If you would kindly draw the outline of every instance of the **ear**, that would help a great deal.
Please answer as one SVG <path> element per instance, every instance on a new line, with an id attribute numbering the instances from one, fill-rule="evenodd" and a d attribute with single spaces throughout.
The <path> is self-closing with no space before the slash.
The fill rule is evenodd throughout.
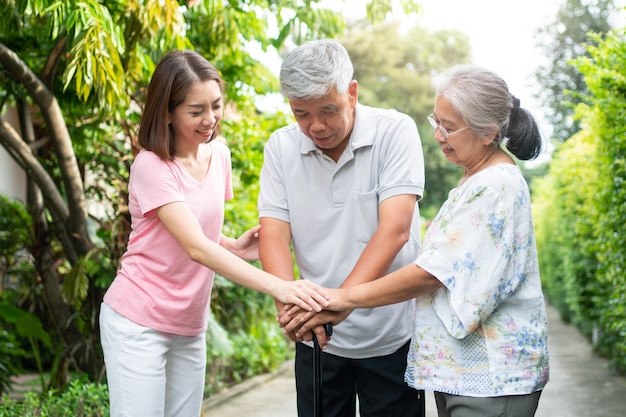
<path id="1" fill-rule="evenodd" d="M 356 106 L 358 98 L 358 83 L 356 80 L 352 80 L 349 85 L 348 92 L 348 93 L 352 107 Z"/>
<path id="2" fill-rule="evenodd" d="M 490 128 L 487 134 L 483 139 L 485 147 L 486 146 L 491 146 L 496 139 L 498 132 L 498 130 L 497 125 L 493 124 Z"/>

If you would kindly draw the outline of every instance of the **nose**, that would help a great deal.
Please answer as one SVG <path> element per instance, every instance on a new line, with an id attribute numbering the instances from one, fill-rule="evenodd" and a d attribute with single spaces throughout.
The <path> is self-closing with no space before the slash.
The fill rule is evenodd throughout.
<path id="1" fill-rule="evenodd" d="M 318 117 L 313 117 L 311 120 L 310 126 L 309 126 L 312 131 L 320 132 L 321 131 L 325 130 L 326 126 L 322 118 Z"/>
<path id="2" fill-rule="evenodd" d="M 204 124 L 210 126 L 214 125 L 218 119 L 217 115 L 216 113 L 212 111 L 208 111 L 202 121 L 203 123 Z"/>
<path id="3" fill-rule="evenodd" d="M 444 142 L 446 139 L 440 126 L 438 125 L 436 125 L 433 131 L 435 140 L 436 140 L 439 142 Z"/>

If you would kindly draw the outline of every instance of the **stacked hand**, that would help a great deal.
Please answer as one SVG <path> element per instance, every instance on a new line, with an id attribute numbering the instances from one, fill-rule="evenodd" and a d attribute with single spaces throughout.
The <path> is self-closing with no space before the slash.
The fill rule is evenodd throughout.
<path id="1" fill-rule="evenodd" d="M 320 312 L 328 306 L 328 293 L 326 288 L 307 280 L 301 279 L 302 280 L 288 281 L 278 280 L 278 287 L 273 295 L 278 300 L 286 305 L 291 306 L 298 311 L 311 313 Z"/>
<path id="2" fill-rule="evenodd" d="M 311 341 L 314 332 L 321 348 L 325 349 L 330 339 L 327 335 L 324 325 L 331 322 L 334 327 L 348 317 L 352 310 L 336 311 L 331 311 L 330 308 L 337 309 L 336 302 L 334 301 L 335 291 L 326 289 L 331 295 L 326 310 L 320 311 L 308 311 L 303 309 L 296 305 L 291 304 L 287 305 L 280 312 L 277 319 L 285 334 L 293 341 Z"/>

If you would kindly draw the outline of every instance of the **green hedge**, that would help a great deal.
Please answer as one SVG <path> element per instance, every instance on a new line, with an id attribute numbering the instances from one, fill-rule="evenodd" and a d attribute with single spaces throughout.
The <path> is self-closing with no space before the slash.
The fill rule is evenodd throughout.
<path id="1" fill-rule="evenodd" d="M 626 374 L 626 157 L 626 41 L 624 29 L 610 34 L 595 47 L 589 47 L 590 58 L 581 58 L 575 63 L 584 75 L 591 94 L 586 105 L 579 105 L 575 114 L 581 118 L 583 129 L 559 147 L 552 160 L 548 174 L 535 182 L 533 198 L 539 255 L 544 287 L 549 301 L 560 311 L 563 318 L 577 326 L 593 343 L 596 350 L 608 358 L 614 369 Z"/>
<path id="2" fill-rule="evenodd" d="M 34 392 L 26 393 L 23 400 L 19 400 L 3 397 L 0 406 L 0 417 L 52 417 L 61 416 L 84 417 L 102 417 L 109 416 L 109 408 L 108 393 L 106 385 L 101 384 L 87 383 L 77 380 L 70 383 L 65 391 L 59 392 L 53 391 L 44 395 Z"/>

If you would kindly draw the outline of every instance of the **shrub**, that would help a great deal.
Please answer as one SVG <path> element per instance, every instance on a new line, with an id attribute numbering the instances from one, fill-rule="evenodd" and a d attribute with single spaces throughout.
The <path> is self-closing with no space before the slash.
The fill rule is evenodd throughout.
<path id="1" fill-rule="evenodd" d="M 566 320 L 572 321 L 593 342 L 595 350 L 608 358 L 614 369 L 626 374 L 626 237 L 623 229 L 626 222 L 626 83 L 626 33 L 622 30 L 610 33 L 594 47 L 589 47 L 590 56 L 577 59 L 576 64 L 584 76 L 591 95 L 585 101 L 588 105 L 579 105 L 575 110 L 584 128 L 561 146 L 551 162 L 549 173 L 537 183 L 533 197 L 537 234 L 537 239 L 542 277 L 548 298 Z"/>
<path id="2" fill-rule="evenodd" d="M 19 345 L 15 339 L 15 335 L 6 331 L 7 330 L 0 329 L 0 396 L 4 393 L 8 392 L 11 387 L 10 380 L 11 376 L 15 376 L 21 372 L 20 359 L 25 356 L 25 352 Z"/>
<path id="3" fill-rule="evenodd" d="M 88 417 L 104 417 L 109 416 L 109 406 L 107 385 L 102 384 L 86 383 L 80 380 L 73 380 L 63 392 L 52 391 L 44 395 L 34 392 L 27 392 L 22 400 L 11 399 L 7 397 L 3 398 L 0 404 L 0 417 L 13 417 L 18 416 L 22 417 L 57 416 Z"/>

